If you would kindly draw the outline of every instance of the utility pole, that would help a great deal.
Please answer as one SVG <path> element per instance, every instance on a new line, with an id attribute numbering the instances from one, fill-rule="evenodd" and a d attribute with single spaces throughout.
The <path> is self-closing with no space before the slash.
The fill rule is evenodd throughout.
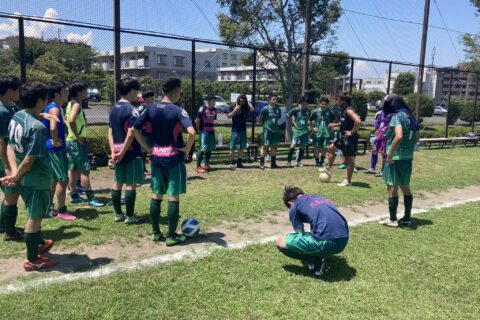
<path id="1" fill-rule="evenodd" d="M 424 14 L 423 27 L 422 39 L 420 57 L 420 62 L 418 78 L 417 87 L 417 94 L 416 107 L 415 114 L 417 119 L 419 119 L 420 103 L 420 98 L 422 94 L 423 84 L 424 67 L 425 59 L 426 44 L 427 40 L 428 22 L 429 18 L 430 0 L 425 0 Z"/>
<path id="2" fill-rule="evenodd" d="M 115 101 L 118 101 L 120 97 L 120 93 L 118 91 L 116 87 L 116 83 L 121 79 L 121 58 L 120 41 L 121 37 L 120 30 L 120 0 L 113 0 L 114 12 L 114 80 L 115 82 L 114 87 L 114 91 Z"/>
<path id="3" fill-rule="evenodd" d="M 302 75 L 303 73 L 302 90 L 302 96 L 307 97 L 308 90 L 309 62 L 309 56 L 308 52 L 310 51 L 310 40 L 311 18 L 311 13 L 312 9 L 311 4 L 311 0 L 306 0 L 306 14 L 305 27 L 304 50 L 304 59 L 303 70 Z"/>

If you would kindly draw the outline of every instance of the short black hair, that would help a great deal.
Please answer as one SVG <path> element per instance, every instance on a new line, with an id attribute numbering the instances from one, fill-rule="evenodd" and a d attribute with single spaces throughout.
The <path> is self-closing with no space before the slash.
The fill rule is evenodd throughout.
<path id="1" fill-rule="evenodd" d="M 299 195 L 303 195 L 304 193 L 305 192 L 301 189 L 297 187 L 293 186 L 285 186 L 283 194 L 283 201 L 287 208 L 290 208 L 291 206 L 289 203 L 289 201 L 295 201 Z"/>
<path id="2" fill-rule="evenodd" d="M 39 98 L 44 100 L 47 99 L 49 91 L 49 87 L 41 82 L 30 82 L 23 85 L 21 92 L 20 99 L 25 108 L 30 109 L 35 107 Z"/>
<path id="3" fill-rule="evenodd" d="M 20 79 L 15 76 L 11 75 L 7 75 L 0 78 L 0 95 L 2 95 L 2 96 L 10 89 L 14 91 L 15 91 L 22 86 Z"/>
<path id="4" fill-rule="evenodd" d="M 49 84 L 49 88 L 48 95 L 50 100 L 52 100 L 55 98 L 55 94 L 57 93 L 60 94 L 60 92 L 67 86 L 63 83 L 59 82 L 52 82 Z"/>
<path id="5" fill-rule="evenodd" d="M 270 101 L 272 97 L 277 97 L 278 99 L 278 95 L 276 93 L 272 93 L 269 95 L 269 99 Z"/>
<path id="6" fill-rule="evenodd" d="M 324 102 L 326 102 L 327 106 L 329 103 L 329 99 L 326 97 L 322 97 L 321 99 L 320 97 L 319 103 Z"/>
<path id="7" fill-rule="evenodd" d="M 154 91 L 149 89 L 144 91 L 143 90 L 142 97 L 142 98 L 146 99 L 144 98 L 154 97 L 155 95 Z"/>
<path id="8" fill-rule="evenodd" d="M 83 91 L 87 89 L 87 85 L 84 81 L 80 80 L 74 80 L 69 86 L 68 90 L 70 99 L 72 98 L 76 98 L 78 95 L 78 93 Z"/>
<path id="9" fill-rule="evenodd" d="M 339 97 L 339 99 L 344 101 L 348 104 L 346 105 L 351 105 L 351 97 L 349 93 L 347 92 L 343 92 Z"/>
<path id="10" fill-rule="evenodd" d="M 216 100 L 216 99 L 215 95 L 211 94 L 207 94 L 207 96 L 205 98 L 206 101 L 215 100 Z"/>
<path id="11" fill-rule="evenodd" d="M 181 87 L 181 81 L 180 79 L 171 77 L 172 78 L 167 79 L 165 83 L 163 84 L 162 89 L 165 95 Z"/>
<path id="12" fill-rule="evenodd" d="M 132 90 L 138 90 L 140 89 L 140 85 L 138 81 L 138 80 L 135 79 L 130 77 L 126 77 L 121 79 L 117 82 L 117 89 L 120 93 L 122 95 L 126 95 Z"/>

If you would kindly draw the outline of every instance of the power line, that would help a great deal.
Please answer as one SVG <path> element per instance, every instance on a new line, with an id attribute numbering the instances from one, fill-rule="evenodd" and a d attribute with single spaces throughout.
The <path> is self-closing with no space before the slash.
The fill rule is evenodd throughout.
<path id="1" fill-rule="evenodd" d="M 445 26 L 445 30 L 447 30 L 447 33 L 451 43 L 454 49 L 459 60 L 460 61 L 462 60 L 457 50 L 456 46 L 455 46 L 449 30 L 446 25 L 445 19 L 444 19 L 440 9 L 436 0 L 433 1 L 436 7 L 442 21 L 444 26 Z"/>
<path id="2" fill-rule="evenodd" d="M 219 35 L 219 33 L 218 31 L 208 17 L 201 7 L 198 4 L 195 0 L 190 0 L 199 11 L 201 14 L 205 19 L 209 25 L 216 35 Z"/>
<path id="3" fill-rule="evenodd" d="M 357 11 L 345 8 L 343 8 L 344 11 L 356 14 L 385 20 L 398 22 L 411 24 L 416 25 L 423 26 L 423 24 L 419 22 L 406 20 L 391 18 L 381 16 L 362 12 Z M 467 34 L 468 32 L 451 29 L 445 28 L 447 27 L 443 27 L 432 25 L 428 25 L 429 27 L 438 29 L 446 31 L 449 31 L 461 34 Z"/>

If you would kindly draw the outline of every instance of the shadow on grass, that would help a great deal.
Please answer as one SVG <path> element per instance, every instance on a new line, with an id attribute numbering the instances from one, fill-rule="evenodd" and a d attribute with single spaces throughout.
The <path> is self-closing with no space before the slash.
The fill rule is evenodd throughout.
<path id="1" fill-rule="evenodd" d="M 46 273 L 50 272 L 73 273 L 78 273 L 91 271 L 98 268 L 111 263 L 113 259 L 105 257 L 101 257 L 93 259 L 89 258 L 88 255 L 82 254 L 58 254 L 50 253 L 45 255 L 49 257 L 49 258 L 57 261 L 58 262 L 54 267 L 47 269 L 40 270 L 39 272 Z"/>
<path id="2" fill-rule="evenodd" d="M 223 247 L 228 247 L 228 243 L 224 240 L 225 234 L 221 232 L 211 232 L 206 234 L 202 234 L 196 237 L 190 238 L 184 243 L 180 245 L 183 246 L 187 246 L 191 244 L 200 243 L 213 243 Z"/>
<path id="3" fill-rule="evenodd" d="M 349 265 L 345 258 L 338 256 L 332 256 L 325 259 L 330 267 L 330 268 L 320 279 L 326 282 L 349 281 L 353 279 L 357 275 L 357 270 L 353 267 Z M 296 265 L 290 264 L 292 265 L 284 265 L 283 267 L 285 271 L 304 276 L 314 278 L 312 272 L 308 270 L 305 266 Z"/>
<path id="4" fill-rule="evenodd" d="M 415 217 L 412 217 L 411 219 L 412 223 L 412 227 L 408 228 L 405 228 L 401 227 L 402 229 L 407 230 L 417 230 L 417 228 L 425 226 L 433 225 L 433 221 L 427 219 L 423 219 Z"/>
<path id="5" fill-rule="evenodd" d="M 356 182 L 352 182 L 352 186 L 355 187 L 366 188 L 371 189 L 371 187 L 369 183 L 354 181 Z"/>
<path id="6" fill-rule="evenodd" d="M 68 231 L 67 233 L 67 230 L 76 228 L 75 229 L 79 228 L 91 231 L 99 230 L 97 229 L 99 228 L 91 227 L 75 225 L 65 225 L 67 226 L 62 226 L 55 230 L 42 230 L 42 236 L 47 239 L 55 239 L 56 241 L 60 240 L 71 239 L 75 238 L 81 235 L 81 232 L 77 231 Z"/>
<path id="7" fill-rule="evenodd" d="M 189 181 L 198 180 L 203 180 L 206 178 L 202 176 L 197 176 L 197 175 L 195 176 L 191 176 L 187 177 L 188 182 Z"/>

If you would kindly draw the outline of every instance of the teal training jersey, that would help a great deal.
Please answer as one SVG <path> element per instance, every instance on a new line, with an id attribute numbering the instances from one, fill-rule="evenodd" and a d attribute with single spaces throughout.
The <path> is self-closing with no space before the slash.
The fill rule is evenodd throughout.
<path id="1" fill-rule="evenodd" d="M 401 126 L 403 130 L 403 136 L 402 140 L 400 144 L 395 151 L 392 158 L 394 160 L 406 160 L 413 159 L 414 150 L 417 136 L 416 131 L 412 129 L 410 125 L 410 121 L 406 113 L 400 112 L 393 115 L 389 125 L 387 135 L 388 140 L 386 149 L 388 154 L 389 152 L 395 136 L 395 126 Z"/>
<path id="2" fill-rule="evenodd" d="M 8 143 L 8 138 L 9 134 L 8 129 L 9 124 L 14 114 L 20 110 L 20 108 L 14 103 L 8 106 L 5 106 L 0 100 L 0 139 L 3 139 L 6 146 Z M 4 171 L 4 165 L 2 161 L 0 161 L 0 171 Z"/>
<path id="3" fill-rule="evenodd" d="M 319 108 L 313 111 L 310 120 L 314 125 L 317 131 L 314 135 L 318 138 L 330 138 L 330 130 L 328 126 L 331 123 L 335 122 L 335 117 L 332 111 L 328 107 L 323 110 Z"/>
<path id="4" fill-rule="evenodd" d="M 266 105 L 262 110 L 260 114 L 263 118 L 263 128 L 275 133 L 277 133 L 280 131 L 278 125 L 279 120 L 281 117 L 281 111 L 279 107 L 277 105 L 273 107 L 270 105 Z"/>
<path id="5" fill-rule="evenodd" d="M 295 126 L 293 129 L 293 134 L 299 136 L 304 135 L 309 133 L 308 121 L 311 115 L 311 110 L 308 108 L 296 107 L 288 112 L 289 117 L 294 119 Z"/>

